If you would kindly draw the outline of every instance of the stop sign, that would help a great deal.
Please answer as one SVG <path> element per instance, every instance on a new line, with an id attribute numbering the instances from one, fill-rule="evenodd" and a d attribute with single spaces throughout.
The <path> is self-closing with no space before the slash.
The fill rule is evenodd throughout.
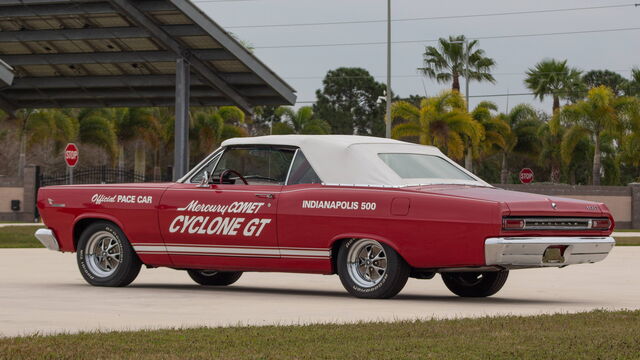
<path id="1" fill-rule="evenodd" d="M 533 171 L 529 168 L 525 168 L 520 171 L 519 176 L 521 183 L 526 184 L 533 182 L 534 176 L 534 175 Z"/>
<path id="2" fill-rule="evenodd" d="M 76 145 L 72 143 L 69 143 L 66 147 L 64 151 L 64 156 L 66 164 L 70 167 L 75 167 L 78 162 L 79 158 L 79 151 Z"/>

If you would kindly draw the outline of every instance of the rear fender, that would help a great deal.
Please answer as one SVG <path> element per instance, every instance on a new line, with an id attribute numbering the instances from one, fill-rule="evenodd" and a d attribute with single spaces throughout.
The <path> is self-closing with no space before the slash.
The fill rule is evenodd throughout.
<path id="1" fill-rule="evenodd" d="M 347 239 L 367 239 L 374 240 L 389 246 L 397 252 L 406 262 L 406 258 L 403 255 L 400 249 L 394 241 L 385 237 L 377 235 L 364 233 L 347 233 L 338 235 L 331 239 L 328 247 L 333 250 L 337 242 Z M 332 251 L 331 255 L 332 261 L 333 271 L 336 271 L 335 265 L 335 261 L 337 258 L 337 252 Z"/>

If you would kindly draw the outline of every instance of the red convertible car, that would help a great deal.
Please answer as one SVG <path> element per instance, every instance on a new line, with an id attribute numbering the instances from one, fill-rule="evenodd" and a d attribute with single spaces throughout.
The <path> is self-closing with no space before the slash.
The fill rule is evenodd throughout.
<path id="1" fill-rule="evenodd" d="M 246 271 L 338 274 L 347 291 L 360 298 L 391 298 L 403 288 L 409 277 L 431 280 L 438 272 L 451 292 L 463 297 L 490 297 L 502 288 L 511 269 L 558 267 L 604 260 L 616 242 L 610 236 L 615 223 L 605 204 L 502 190 L 490 185 L 443 155 L 437 148 L 381 138 L 353 136 L 317 136 L 287 135 L 230 139 L 176 183 L 50 186 L 39 190 L 38 207 L 47 229 L 38 230 L 36 236 L 48 249 L 76 253 L 79 270 L 89 284 L 99 286 L 126 286 L 136 278 L 142 265 L 186 270 L 193 280 L 202 285 L 231 285 Z"/>

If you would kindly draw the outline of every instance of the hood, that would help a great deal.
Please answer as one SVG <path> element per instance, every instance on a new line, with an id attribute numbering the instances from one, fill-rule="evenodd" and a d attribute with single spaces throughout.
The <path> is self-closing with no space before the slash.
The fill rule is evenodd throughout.
<path id="1" fill-rule="evenodd" d="M 550 216 L 601 216 L 605 215 L 606 208 L 595 202 L 536 194 L 506 190 L 490 187 L 483 187 L 452 185 L 434 185 L 432 186 L 423 186 L 414 189 L 421 192 L 488 201 L 504 204 L 507 215 Z"/>

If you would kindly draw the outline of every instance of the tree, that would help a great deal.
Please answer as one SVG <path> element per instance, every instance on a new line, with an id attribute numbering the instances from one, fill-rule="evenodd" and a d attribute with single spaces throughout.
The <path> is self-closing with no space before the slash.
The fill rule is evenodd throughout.
<path id="1" fill-rule="evenodd" d="M 508 114 L 501 113 L 497 117 L 508 126 L 509 131 L 504 134 L 505 141 L 505 145 L 502 152 L 501 169 L 500 180 L 503 185 L 508 182 L 509 172 L 508 161 L 511 154 L 518 152 L 529 154 L 536 151 L 534 143 L 537 143 L 537 131 L 540 125 L 540 121 L 536 112 L 529 104 L 519 104 L 512 109 Z"/>
<path id="2" fill-rule="evenodd" d="M 248 135 L 247 131 L 242 126 L 245 119 L 245 115 L 243 111 L 236 107 L 232 106 L 225 106 L 217 108 L 204 108 L 192 111 L 191 117 L 190 132 L 191 154 L 190 158 L 199 160 L 213 152 L 224 140 L 235 137 L 242 137 Z"/>
<path id="3" fill-rule="evenodd" d="M 162 108 L 152 108 L 152 124 L 151 131 L 147 133 L 146 139 L 151 149 L 153 166 L 153 179 L 157 181 L 162 179 L 161 168 L 161 164 L 168 165 L 172 158 L 174 147 L 175 114 L 173 108 L 160 107 Z"/>
<path id="4" fill-rule="evenodd" d="M 553 183 L 559 182 L 560 178 L 560 172 L 562 163 L 561 154 L 561 145 L 566 129 L 561 123 L 559 119 L 558 112 L 552 116 L 550 120 L 543 123 L 538 130 L 537 136 L 540 138 L 542 146 L 539 157 L 539 162 L 543 165 L 548 166 L 550 170 L 549 181 Z"/>
<path id="5" fill-rule="evenodd" d="M 621 141 L 621 161 L 629 167 L 635 170 L 631 176 L 630 181 L 640 181 L 640 116 L 632 116 L 626 124 L 627 130 Z"/>
<path id="6" fill-rule="evenodd" d="M 631 96 L 640 96 L 640 68 L 633 68 L 632 71 L 631 75 L 631 79 L 628 83 L 628 87 L 626 91 L 626 95 Z"/>
<path id="7" fill-rule="evenodd" d="M 254 108 L 254 113 L 252 117 L 249 126 L 251 136 L 263 135 L 267 135 L 272 133 L 272 128 L 281 120 L 276 113 L 280 106 L 259 106 Z"/>
<path id="8" fill-rule="evenodd" d="M 439 38 L 439 43 L 437 48 L 433 46 L 427 46 L 423 55 L 423 59 L 424 67 L 417 69 L 423 74 L 429 78 L 441 83 L 451 82 L 452 91 L 460 91 L 460 83 L 459 78 L 467 76 L 466 72 L 467 66 L 469 72 L 468 76 L 470 81 L 473 80 L 481 82 L 485 80 L 495 84 L 495 79 L 490 72 L 496 65 L 494 60 L 485 56 L 484 50 L 475 48 L 478 46 L 478 40 L 472 40 L 467 42 L 465 47 L 466 36 L 462 35 L 451 36 L 447 39 L 443 38 Z"/>
<path id="9" fill-rule="evenodd" d="M 273 134 L 329 134 L 331 131 L 331 127 L 326 121 L 316 118 L 312 107 L 308 106 L 304 106 L 296 111 L 289 107 L 280 107 L 276 112 L 282 121 L 277 124 L 279 126 L 273 128 Z"/>
<path id="10" fill-rule="evenodd" d="M 549 60 L 544 60 L 540 62 L 526 72 L 525 86 L 533 92 L 535 97 L 542 101 L 547 96 L 553 97 L 553 114 L 560 109 L 560 99 L 569 99 L 573 96 L 580 93 L 582 88 L 581 71 L 567 66 L 567 60 L 561 61 L 551 59 Z"/>
<path id="11" fill-rule="evenodd" d="M 511 134 L 511 130 L 509 125 L 502 116 L 493 114 L 492 111 L 497 111 L 497 104 L 487 101 L 482 101 L 475 107 L 471 113 L 473 119 L 477 121 L 483 128 L 484 137 L 477 148 L 473 149 L 476 156 L 485 159 L 499 152 L 504 152 L 508 145 L 508 139 Z"/>
<path id="12" fill-rule="evenodd" d="M 384 102 L 379 103 L 378 98 L 384 95 L 386 85 L 376 82 L 366 69 L 359 68 L 339 68 L 328 72 L 323 81 L 323 89 L 316 91 L 317 101 L 312 110 L 321 119 L 325 119 L 331 127 L 332 133 L 336 134 L 385 136 L 385 124 L 384 120 L 385 108 Z"/>
<path id="13" fill-rule="evenodd" d="M 629 81 L 623 77 L 618 73 L 607 70 L 593 70 L 584 74 L 582 78 L 585 84 L 589 89 L 600 86 L 606 86 L 610 88 L 616 96 L 621 96 L 627 87 L 628 89 Z"/>
<path id="14" fill-rule="evenodd" d="M 592 175 L 592 185 L 600 185 L 601 173 L 602 137 L 607 134 L 620 134 L 626 119 L 633 118 L 638 109 L 638 100 L 627 97 L 616 97 L 612 90 L 605 86 L 599 86 L 590 90 L 586 100 L 570 105 L 565 106 L 560 113 L 560 119 L 571 126 L 563 137 L 561 149 L 562 160 L 566 163 L 570 162 L 571 155 L 578 141 L 584 137 L 590 137 L 594 145 L 594 151 Z"/>
<path id="15" fill-rule="evenodd" d="M 118 139 L 114 122 L 113 109 L 108 109 L 100 108 L 98 109 L 80 109 L 75 116 L 77 117 L 79 124 L 79 141 L 86 144 L 92 144 L 103 150 L 109 157 L 112 163 L 117 159 L 117 153 Z"/>
<path id="16" fill-rule="evenodd" d="M 398 101 L 392 105 L 392 118 L 403 118 L 406 122 L 395 126 L 392 133 L 394 138 L 417 137 L 420 143 L 424 145 L 433 145 L 438 147 L 449 156 L 457 160 L 461 159 L 464 155 L 465 145 L 462 137 L 469 138 L 473 146 L 477 146 L 484 135 L 484 130 L 481 124 L 472 117 L 465 109 L 465 103 L 459 92 L 451 91 L 446 91 L 435 97 L 425 99 L 419 108 L 405 101 Z"/>

